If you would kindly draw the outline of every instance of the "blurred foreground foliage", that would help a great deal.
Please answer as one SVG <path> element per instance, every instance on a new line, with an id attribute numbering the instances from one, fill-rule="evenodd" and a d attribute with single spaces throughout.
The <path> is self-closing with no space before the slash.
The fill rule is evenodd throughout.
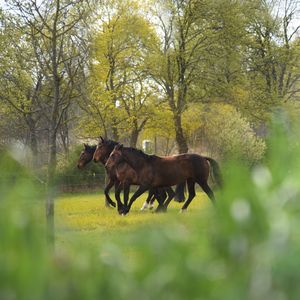
<path id="1" fill-rule="evenodd" d="M 258 165 L 250 169 L 244 165 L 237 162 L 222 165 L 225 186 L 222 192 L 217 193 L 218 201 L 216 209 L 212 208 L 195 217 L 184 215 L 186 222 L 182 222 L 180 217 L 171 219 L 169 223 L 150 226 L 138 229 L 105 243 L 98 249 L 81 246 L 76 249 L 57 249 L 54 254 L 49 252 L 45 242 L 45 231 L 43 217 L 43 194 L 39 192 L 30 176 L 16 163 L 3 154 L 0 161 L 1 182 L 0 187 L 1 200 L 0 205 L 0 299 L 129 299 L 272 299 L 277 300 L 300 299 L 300 236 L 298 232 L 300 206 L 299 202 L 300 188 L 300 148 L 297 136 L 283 125 L 275 130 L 267 144 L 268 152 L 264 164 Z"/>

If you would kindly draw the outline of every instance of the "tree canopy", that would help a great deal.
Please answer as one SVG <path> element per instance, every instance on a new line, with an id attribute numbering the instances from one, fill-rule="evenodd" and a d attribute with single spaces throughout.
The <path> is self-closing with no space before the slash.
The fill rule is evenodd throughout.
<path id="1" fill-rule="evenodd" d="M 158 154 L 185 152 L 192 150 L 214 152 L 217 157 L 224 157 L 226 148 L 217 146 L 218 142 L 207 138 L 217 132 L 226 135 L 224 126 L 214 114 L 228 118 L 236 125 L 234 139 L 242 141 L 250 130 L 256 138 L 264 138 L 274 111 L 285 110 L 289 115 L 298 108 L 300 71 L 300 46 L 297 2 L 293 1 L 235 1 L 177 0 L 140 2 L 132 0 L 78 1 L 73 2 L 62 0 L 40 2 L 35 0 L 22 1 L 8 0 L 1 10 L 1 23 L 0 108 L 1 114 L 0 129 L 2 145 L 19 142 L 28 147 L 36 160 L 27 160 L 36 163 L 37 170 L 49 161 L 48 177 L 54 175 L 58 152 L 68 154 L 70 148 L 83 141 L 96 139 L 100 135 L 134 146 L 141 147 L 143 139 L 150 140 Z"/>

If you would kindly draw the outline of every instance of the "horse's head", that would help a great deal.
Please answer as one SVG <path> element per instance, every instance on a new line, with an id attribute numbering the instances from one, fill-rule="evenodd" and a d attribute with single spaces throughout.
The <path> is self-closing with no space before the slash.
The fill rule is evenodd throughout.
<path id="1" fill-rule="evenodd" d="M 111 153 L 115 144 L 113 144 L 114 142 L 104 139 L 101 137 L 100 136 L 99 142 L 97 146 L 96 150 L 94 153 L 93 159 L 95 162 L 99 162 L 100 161 L 104 164 Z"/>
<path id="2" fill-rule="evenodd" d="M 122 161 L 124 160 L 123 154 L 122 153 L 123 145 L 121 144 L 117 144 L 114 148 L 106 162 L 105 167 L 108 171 L 112 169 L 116 166 Z"/>
<path id="3" fill-rule="evenodd" d="M 93 159 L 93 155 L 95 151 L 96 147 L 97 146 L 90 146 L 86 144 L 84 144 L 84 149 L 80 154 L 79 161 L 78 159 L 77 166 L 80 170 L 81 169 L 88 163 Z"/>

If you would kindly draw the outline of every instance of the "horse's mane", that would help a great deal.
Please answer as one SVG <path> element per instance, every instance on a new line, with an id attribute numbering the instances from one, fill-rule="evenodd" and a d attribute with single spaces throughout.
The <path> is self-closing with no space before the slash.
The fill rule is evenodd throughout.
<path id="1" fill-rule="evenodd" d="M 97 145 L 90 145 L 86 144 L 85 147 L 86 145 L 85 149 L 90 153 L 94 153 L 96 149 Z"/>
<path id="2" fill-rule="evenodd" d="M 153 155 L 149 155 L 142 151 L 142 150 L 131 147 L 125 147 L 124 149 L 128 150 L 128 151 L 138 155 L 139 156 L 146 160 L 150 160 L 154 158 L 155 157 L 157 156 Z"/>
<path id="3" fill-rule="evenodd" d="M 110 146 L 115 146 L 120 143 L 117 142 L 112 140 L 106 140 L 105 138 L 104 143 L 105 144 L 106 144 Z"/>

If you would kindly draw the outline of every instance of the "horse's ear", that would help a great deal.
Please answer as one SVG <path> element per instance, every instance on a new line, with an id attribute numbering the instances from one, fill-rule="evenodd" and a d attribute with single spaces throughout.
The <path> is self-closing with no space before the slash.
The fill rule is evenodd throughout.
<path id="1" fill-rule="evenodd" d="M 89 146 L 85 143 L 83 144 L 85 149 L 89 148 L 87 147 Z"/>
<path id="2" fill-rule="evenodd" d="M 103 143 L 104 141 L 103 137 L 101 135 L 100 137 L 100 142 Z"/>
<path id="3" fill-rule="evenodd" d="M 123 144 L 117 144 L 115 148 L 117 150 L 122 150 L 123 146 Z"/>

